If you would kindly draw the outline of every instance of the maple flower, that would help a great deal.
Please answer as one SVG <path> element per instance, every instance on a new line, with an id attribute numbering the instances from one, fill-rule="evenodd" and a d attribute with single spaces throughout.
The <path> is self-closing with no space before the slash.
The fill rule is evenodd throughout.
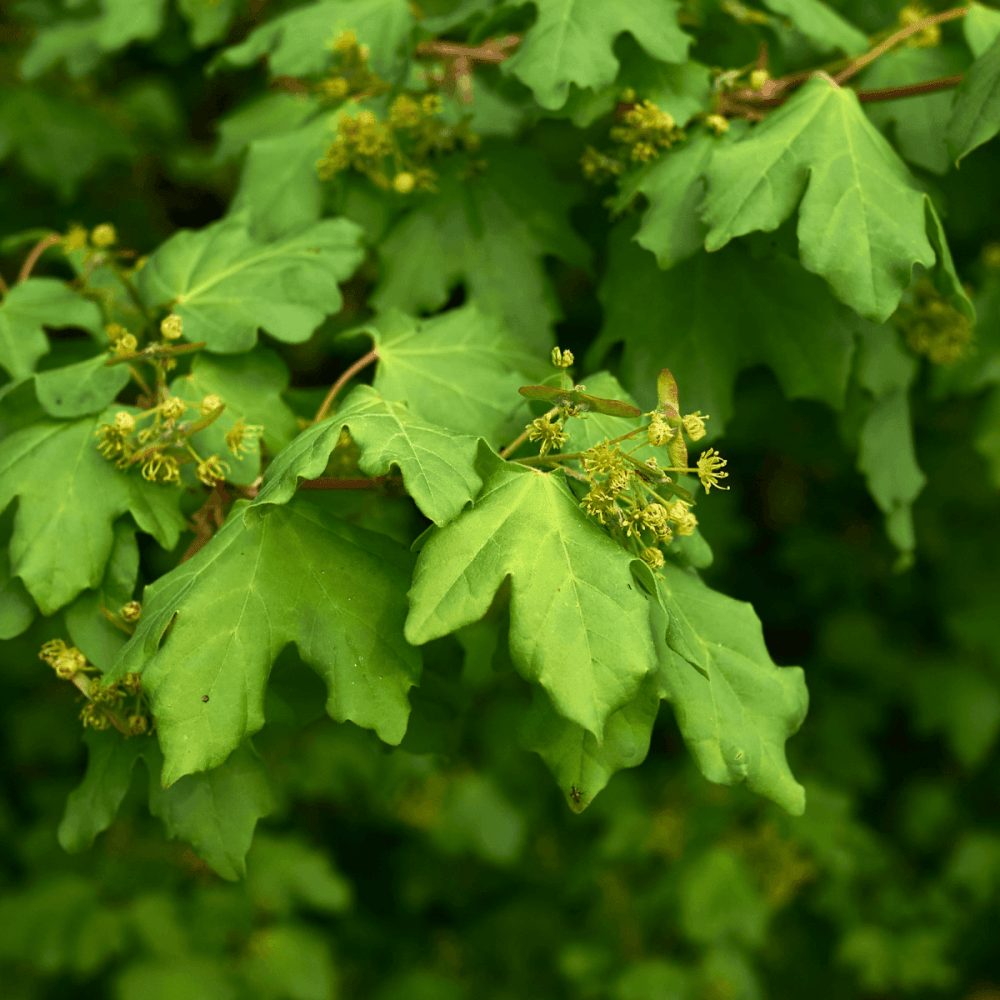
<path id="1" fill-rule="evenodd" d="M 651 568 L 655 570 L 660 568 L 664 565 L 665 561 L 663 554 L 658 547 L 649 547 L 644 549 L 640 554 L 641 559 Z"/>
<path id="2" fill-rule="evenodd" d="M 667 519 L 667 510 L 662 504 L 656 503 L 651 503 L 642 509 L 642 518 L 644 525 L 657 534 L 661 534 L 668 530 Z"/>
<path id="3" fill-rule="evenodd" d="M 105 326 L 105 332 L 112 344 L 115 344 L 128 334 L 128 330 L 122 325 L 116 322 L 112 322 Z"/>
<path id="4" fill-rule="evenodd" d="M 179 482 L 179 465 L 173 457 L 157 452 L 143 464 L 141 473 L 146 480 L 153 482 L 160 481 L 166 483 Z"/>
<path id="5" fill-rule="evenodd" d="M 224 480 L 230 469 L 227 463 L 221 461 L 218 455 L 213 455 L 199 463 L 196 469 L 196 477 L 207 486 L 214 486 L 217 481 Z"/>
<path id="6" fill-rule="evenodd" d="M 149 727 L 149 721 L 144 715 L 136 714 L 128 717 L 128 721 L 131 732 L 135 735 L 141 735 L 147 732 Z"/>
<path id="7" fill-rule="evenodd" d="M 109 223 L 103 223 L 95 227 L 90 234 L 90 240 L 93 246 L 99 249 L 104 249 L 113 245 L 117 242 L 117 234 L 114 226 Z"/>
<path id="8" fill-rule="evenodd" d="M 114 351 L 116 357 L 124 357 L 133 354 L 137 351 L 138 345 L 136 337 L 129 333 L 125 333 L 115 342 Z"/>
<path id="9" fill-rule="evenodd" d="M 86 248 L 88 243 L 87 229 L 79 225 L 73 225 L 64 236 L 62 240 L 64 251 L 68 252 L 73 250 Z"/>
<path id="10" fill-rule="evenodd" d="M 603 524 L 607 523 L 605 517 L 620 523 L 622 519 L 622 512 L 615 502 L 615 497 L 601 484 L 593 487 L 584 497 L 581 503 L 588 514 L 597 518 Z"/>
<path id="11" fill-rule="evenodd" d="M 530 430 L 527 438 L 532 441 L 541 441 L 540 454 L 544 456 L 553 448 L 559 448 L 568 439 L 568 435 L 563 431 L 561 425 L 547 414 L 532 421 Z"/>
<path id="12" fill-rule="evenodd" d="M 606 442 L 601 442 L 588 450 L 583 458 L 583 467 L 591 476 L 602 475 L 609 475 L 616 470 L 624 467 L 624 462 L 617 444 L 611 445 Z"/>
<path id="13" fill-rule="evenodd" d="M 685 430 L 692 441 L 697 441 L 704 437 L 706 433 L 705 422 L 711 417 L 708 415 L 702 416 L 699 410 L 683 417 L 682 422 Z"/>
<path id="14" fill-rule="evenodd" d="M 172 421 L 180 418 L 186 413 L 187 407 L 187 403 L 178 397 L 171 397 L 160 404 L 159 410 L 162 416 L 165 420 Z"/>
<path id="15" fill-rule="evenodd" d="M 163 319 L 160 324 L 160 331 L 163 337 L 168 340 L 175 340 L 181 337 L 183 333 L 183 321 L 181 316 L 172 313 Z"/>
<path id="16" fill-rule="evenodd" d="M 707 494 L 713 486 L 719 489 L 729 489 L 729 487 L 723 487 L 719 485 L 719 480 L 728 476 L 728 473 L 720 471 L 727 463 L 718 453 L 715 449 L 709 449 L 699 457 L 697 464 L 697 474 Z"/>
<path id="17" fill-rule="evenodd" d="M 416 184 L 416 179 L 412 173 L 404 171 L 397 174 L 393 180 L 393 187 L 396 192 L 404 195 L 412 192 Z"/>
<path id="18" fill-rule="evenodd" d="M 130 623 L 138 621 L 141 615 L 142 610 L 141 603 L 137 601 L 131 601 L 124 605 L 120 610 L 119 614 L 123 620 Z"/>
<path id="19" fill-rule="evenodd" d="M 118 411 L 115 417 L 115 428 L 122 436 L 128 436 L 134 432 L 136 424 L 135 419 L 131 414 L 126 411 Z"/>
<path id="20" fill-rule="evenodd" d="M 200 405 L 200 412 L 203 416 L 207 416 L 223 405 L 223 401 L 217 394 L 209 394 L 202 398 Z"/>
<path id="21" fill-rule="evenodd" d="M 714 131 L 717 136 L 727 132 L 729 128 L 729 122 L 724 116 L 717 114 L 710 114 L 705 119 L 705 124 Z"/>
<path id="22" fill-rule="evenodd" d="M 258 425 L 247 425 L 242 416 L 225 435 L 225 442 L 231 453 L 238 457 L 241 452 L 255 451 L 259 439 L 263 432 L 264 428 Z M 247 438 L 255 442 L 250 445 L 246 444 Z"/>
<path id="23" fill-rule="evenodd" d="M 95 430 L 95 434 L 98 438 L 97 450 L 107 459 L 113 459 L 126 460 L 133 452 L 132 447 L 128 441 L 127 436 L 117 425 L 117 416 L 115 425 L 104 423 L 100 424 Z"/>
<path id="24" fill-rule="evenodd" d="M 98 730 L 104 730 L 109 728 L 111 723 L 108 717 L 101 709 L 94 705 L 88 704 L 83 709 L 80 714 L 80 718 L 82 723 L 85 728 L 89 727 Z"/>
<path id="25" fill-rule="evenodd" d="M 87 666 L 87 660 L 83 653 L 75 647 L 67 647 L 64 641 L 60 639 L 53 639 L 42 645 L 39 658 L 50 665 L 61 679 L 69 680 L 79 671 Z"/>
<path id="26" fill-rule="evenodd" d="M 340 100 L 347 96 L 350 90 L 350 86 L 347 80 L 341 76 L 336 76 L 323 80 L 319 85 L 324 94 L 334 100 Z"/>
<path id="27" fill-rule="evenodd" d="M 650 423 L 647 428 L 647 439 L 650 445 L 654 447 L 659 447 L 665 445 L 673 437 L 674 430 L 660 413 L 654 412 Z"/>
<path id="28" fill-rule="evenodd" d="M 568 368 L 574 364 L 575 359 L 573 353 L 568 350 L 563 351 L 558 347 L 553 347 L 551 354 L 551 361 L 554 366 L 562 368 Z"/>

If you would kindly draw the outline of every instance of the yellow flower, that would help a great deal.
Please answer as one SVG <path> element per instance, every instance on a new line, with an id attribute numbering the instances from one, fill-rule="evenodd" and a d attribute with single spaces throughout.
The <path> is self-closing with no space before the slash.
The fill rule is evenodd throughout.
<path id="1" fill-rule="evenodd" d="M 138 621 L 141 616 L 142 609 L 140 601 L 131 601 L 121 608 L 119 614 L 123 620 L 130 623 Z"/>
<path id="2" fill-rule="evenodd" d="M 661 414 L 654 413 L 650 423 L 647 428 L 647 439 L 649 444 L 654 447 L 659 447 L 667 444 L 672 437 L 674 432 L 672 427 L 668 424 Z"/>
<path id="3" fill-rule="evenodd" d="M 699 410 L 683 417 L 682 422 L 685 430 L 692 441 L 697 441 L 703 438 L 706 434 L 705 421 L 710 419 L 710 415 L 702 416 Z"/>
<path id="4" fill-rule="evenodd" d="M 225 443 L 233 455 L 238 457 L 241 452 L 254 451 L 264 428 L 258 425 L 247 425 L 242 416 L 225 435 Z M 254 443 L 249 445 L 245 443 L 248 438 Z"/>
<path id="5" fill-rule="evenodd" d="M 177 397 L 170 397 L 159 406 L 159 411 L 164 419 L 170 421 L 178 419 L 186 414 L 187 405 L 184 401 Z"/>
<path id="6" fill-rule="evenodd" d="M 105 332 L 112 344 L 118 343 L 122 337 L 128 335 L 128 330 L 122 325 L 113 321 L 105 326 Z"/>
<path id="7" fill-rule="evenodd" d="M 127 436 L 133 433 L 136 425 L 134 416 L 126 411 L 118 411 L 115 417 L 115 428 L 122 436 Z"/>
<path id="8" fill-rule="evenodd" d="M 144 478 L 152 482 L 158 481 L 166 483 L 179 482 L 179 465 L 173 457 L 157 452 L 144 463 L 141 472 Z"/>
<path id="9" fill-rule="evenodd" d="M 74 250 L 87 248 L 88 242 L 87 230 L 79 225 L 73 225 L 64 236 L 62 240 L 64 251 L 68 252 Z"/>
<path id="10" fill-rule="evenodd" d="M 104 223 L 95 227 L 90 234 L 90 240 L 93 246 L 99 249 L 103 249 L 114 245 L 117 241 L 117 235 L 114 226 L 109 223 Z"/>
<path id="11" fill-rule="evenodd" d="M 568 368 L 574 364 L 575 359 L 573 353 L 568 350 L 563 351 L 558 347 L 553 347 L 551 354 L 551 361 L 554 366 L 562 368 Z"/>
<path id="12" fill-rule="evenodd" d="M 125 333 L 116 341 L 114 353 L 118 357 L 124 357 L 136 353 L 138 346 L 137 340 L 133 334 Z"/>
<path id="13" fill-rule="evenodd" d="M 404 195 L 410 193 L 414 188 L 416 184 L 416 180 L 413 174 L 405 171 L 397 174 L 393 180 L 393 187 L 396 192 Z"/>
<path id="14" fill-rule="evenodd" d="M 713 486 L 719 489 L 729 489 L 729 487 L 723 487 L 719 485 L 719 480 L 728 476 L 728 473 L 720 471 L 727 463 L 718 453 L 715 449 L 709 449 L 699 457 L 697 464 L 697 474 L 707 494 Z"/>
<path id="15" fill-rule="evenodd" d="M 724 116 L 717 114 L 710 114 L 705 119 L 705 124 L 714 131 L 717 136 L 723 134 L 729 130 L 729 122 Z"/>
<path id="16" fill-rule="evenodd" d="M 204 416 L 208 416 L 220 407 L 224 405 L 222 400 L 217 394 L 207 394 L 202 400 L 200 406 L 200 413 Z"/>
<path id="17" fill-rule="evenodd" d="M 183 333 L 183 322 L 181 317 L 176 314 L 170 314 L 161 321 L 160 330 L 163 337 L 168 340 L 175 340 L 181 337 Z"/>
<path id="18" fill-rule="evenodd" d="M 606 517 L 621 524 L 622 514 L 615 501 L 614 496 L 607 491 L 602 484 L 593 487 L 583 499 L 581 504 L 589 515 L 596 517 L 602 524 L 606 523 Z"/>
<path id="19" fill-rule="evenodd" d="M 643 549 L 640 555 L 642 559 L 650 568 L 655 570 L 660 568 L 664 565 L 665 560 L 663 555 L 659 548 L 650 547 Z"/>
<path id="20" fill-rule="evenodd" d="M 561 447 L 568 438 L 558 422 L 554 422 L 548 414 L 536 419 L 532 422 L 528 437 L 532 441 L 541 441 L 540 455 L 546 455 L 551 449 Z"/>
<path id="21" fill-rule="evenodd" d="M 228 464 L 220 460 L 219 455 L 213 455 L 198 464 L 196 471 L 197 478 L 205 485 L 210 487 L 214 486 L 217 481 L 224 480 L 230 470 Z"/>

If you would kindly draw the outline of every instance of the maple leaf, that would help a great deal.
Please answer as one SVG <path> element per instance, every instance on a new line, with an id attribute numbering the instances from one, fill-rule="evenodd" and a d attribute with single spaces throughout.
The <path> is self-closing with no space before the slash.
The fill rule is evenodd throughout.
<path id="1" fill-rule="evenodd" d="M 287 644 L 295 642 L 302 658 L 327 682 L 327 712 L 336 719 L 375 729 L 383 740 L 397 744 L 404 735 L 409 708 L 406 693 L 419 675 L 420 657 L 402 638 L 406 588 L 411 558 L 405 549 L 383 536 L 358 528 L 325 512 L 323 497 L 300 495 L 247 530 L 243 524 L 246 501 L 237 501 L 220 531 L 199 552 L 145 589 L 140 625 L 105 678 L 115 681 L 129 672 L 142 673 L 143 691 L 149 695 L 165 760 L 163 780 L 167 786 L 186 774 L 218 766 L 245 739 L 264 724 L 263 701 L 270 665 Z"/>
<path id="2" fill-rule="evenodd" d="M 227 353 L 249 350 L 256 343 L 258 327 L 280 340 L 295 343 L 306 340 L 326 316 L 340 311 L 342 299 L 338 283 L 349 277 L 365 255 L 360 245 L 361 229 L 345 219 L 329 219 L 269 243 L 261 243 L 250 234 L 245 216 L 229 217 L 197 231 L 180 230 L 152 253 L 136 278 L 141 295 L 150 306 L 171 306 L 184 322 L 184 337 L 191 342 L 204 341 L 210 350 Z"/>
<path id="3" fill-rule="evenodd" d="M 646 602 L 631 582 L 630 555 L 586 517 L 558 474 L 548 474 L 505 462 L 484 448 L 480 453 L 480 469 L 485 485 L 473 505 L 444 528 L 433 530 L 421 550 L 415 570 L 406 627 L 407 639 L 418 646 L 483 618 L 504 580 L 510 576 L 510 656 L 521 675 L 545 689 L 559 714 L 601 738 L 608 716 L 634 698 L 642 679 L 653 669 Z"/>
<path id="4" fill-rule="evenodd" d="M 531 88 L 538 103 L 551 111 L 565 104 L 570 84 L 596 89 L 611 83 L 617 75 L 620 64 L 613 51 L 613 44 L 619 35 L 629 32 L 650 56 L 668 63 L 684 63 L 691 40 L 678 26 L 676 17 L 681 5 L 670 0 L 632 0 L 628 3 L 608 3 L 603 0 L 534 0 L 539 14 L 536 23 L 526 34 L 514 56 L 504 63 L 504 71 L 515 75 Z"/>

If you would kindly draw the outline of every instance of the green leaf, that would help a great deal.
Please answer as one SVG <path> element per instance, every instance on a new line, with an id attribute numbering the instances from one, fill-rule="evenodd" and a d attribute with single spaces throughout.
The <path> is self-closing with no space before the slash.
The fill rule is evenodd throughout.
<path id="1" fill-rule="evenodd" d="M 116 1000 L 236 1000 L 238 993 L 226 963 L 220 959 L 197 955 L 184 955 L 161 958 L 141 959 L 126 965 L 118 975 L 115 990 Z"/>
<path id="2" fill-rule="evenodd" d="M 264 240 L 274 239 L 317 222 L 321 214 L 322 188 L 316 165 L 330 144 L 332 135 L 326 116 L 322 116 L 294 130 L 251 141 L 240 178 L 240 182 L 229 208 L 230 215 L 246 212 L 254 237 Z"/>
<path id="3" fill-rule="evenodd" d="M 886 516 L 887 533 L 895 546 L 905 554 L 911 552 L 915 546 L 911 507 L 927 480 L 916 462 L 908 392 L 916 372 L 916 362 L 902 350 L 893 331 L 886 327 L 873 327 L 867 331 L 860 344 L 858 374 L 860 384 L 876 398 L 861 430 L 858 468 L 865 476 L 870 493 Z"/>
<path id="4" fill-rule="evenodd" d="M 678 4 L 670 0 L 633 0 L 628 4 L 607 3 L 602 0 L 534 0 L 539 15 L 536 23 L 525 35 L 514 56 L 503 64 L 504 72 L 513 74 L 530 87 L 540 105 L 550 111 L 559 108 L 566 102 L 570 84 L 597 89 L 613 82 L 619 70 L 619 62 L 612 49 L 618 35 L 628 31 L 651 57 L 670 63 L 685 63 L 691 39 L 680 30 L 677 21 Z"/>
<path id="5" fill-rule="evenodd" d="M 509 334 L 502 323 L 473 303 L 426 320 L 416 320 L 394 311 L 379 317 L 377 328 L 371 329 L 379 359 L 372 387 L 386 400 L 407 403 L 413 413 L 428 422 L 461 433 L 484 437 L 492 446 L 523 404 L 517 390 L 528 379 L 521 372 L 539 369 L 537 357 L 526 350 L 524 344 Z"/>
<path id="6" fill-rule="evenodd" d="M 653 652 L 646 624 L 646 602 L 631 584 L 630 555 L 587 518 L 558 475 L 508 463 L 483 449 L 480 471 L 486 483 L 472 507 L 443 529 L 434 529 L 418 556 L 406 625 L 407 640 L 418 645 L 448 634 L 483 617 L 505 579 L 511 577 L 510 653 L 516 669 L 528 680 L 544 687 L 559 714 L 601 738 L 607 717 L 634 698 L 644 676 L 651 671 Z"/>
<path id="7" fill-rule="evenodd" d="M 544 386 L 524 386 L 519 389 L 519 393 L 526 398 L 550 403 L 555 405 L 576 407 L 581 413 L 598 413 L 619 418 L 640 417 L 643 413 L 638 407 L 620 400 L 602 398 L 574 389 L 561 389 Z"/>
<path id="8" fill-rule="evenodd" d="M 439 310 L 447 301 L 455 285 L 464 281 L 469 293 L 485 311 L 503 316 L 509 328 L 534 349 L 546 352 L 552 345 L 551 325 L 561 316 L 551 283 L 545 272 L 543 257 L 550 254 L 578 266 L 586 266 L 590 251 L 567 221 L 573 190 L 553 178 L 542 158 L 535 151 L 489 141 L 483 145 L 484 171 L 464 180 L 452 169 L 442 169 L 438 193 L 426 196 L 419 210 L 410 213 L 394 226 L 378 249 L 383 273 L 373 301 L 379 310 L 394 306 L 408 313 Z"/>
<path id="9" fill-rule="evenodd" d="M 962 20 L 962 26 L 965 37 L 972 54 L 976 57 L 980 56 L 989 48 L 1000 33 L 1000 11 L 977 2 L 973 0 L 966 15 Z"/>
<path id="10" fill-rule="evenodd" d="M 248 486 L 259 476 L 261 464 L 257 438 L 246 438 L 246 452 L 238 456 L 229 451 L 224 437 L 240 419 L 248 425 L 263 428 L 262 440 L 268 453 L 276 456 L 295 436 L 299 429 L 297 418 L 281 397 L 289 382 L 288 369 L 281 357 L 273 351 L 258 346 L 249 352 L 233 356 L 217 356 L 201 353 L 195 358 L 189 375 L 175 379 L 171 384 L 171 392 L 190 403 L 199 404 L 206 395 L 215 394 L 223 400 L 227 408 L 211 425 L 191 438 L 194 447 L 203 457 L 214 454 L 222 456 L 230 468 L 227 481 Z"/>
<path id="11" fill-rule="evenodd" d="M 637 193 L 644 193 L 650 205 L 643 215 L 641 225 L 633 238 L 641 246 L 655 254 L 659 266 L 664 269 L 671 267 L 702 249 L 707 229 L 697 212 L 705 191 L 704 175 L 719 140 L 705 132 L 700 132 L 683 148 L 660 157 L 628 193 L 628 202 Z"/>
<path id="12" fill-rule="evenodd" d="M 259 929 L 253 936 L 248 954 L 240 960 L 240 971 L 253 989 L 254 995 L 266 1000 L 326 1000 L 336 994 L 336 975 L 325 936 L 305 927 L 289 926 L 274 926 Z"/>
<path id="13" fill-rule="evenodd" d="M 681 925 L 689 939 L 705 944 L 734 937 L 751 946 L 763 943 L 767 926 L 768 910 L 767 902 L 755 886 L 743 860 L 731 850 L 723 847 L 715 847 L 692 863 L 684 870 L 680 887 Z"/>
<path id="14" fill-rule="evenodd" d="M 882 322 L 896 309 L 903 290 L 909 285 L 915 262 L 931 269 L 937 258 L 928 236 L 924 205 L 926 196 L 916 189 L 904 164 L 863 113 L 854 92 L 836 86 L 829 78 L 816 77 L 808 82 L 743 140 L 715 151 L 707 173 L 708 190 L 702 216 L 710 226 L 705 248 L 717 251 L 734 237 L 757 230 L 773 231 L 798 207 L 799 256 L 804 267 L 826 279 L 839 298 L 864 316 Z"/>
<path id="15" fill-rule="evenodd" d="M 238 0 L 178 0 L 177 6 L 180 12 L 190 23 L 190 41 L 197 50 L 224 40 L 237 10 Z"/>
<path id="16" fill-rule="evenodd" d="M 974 440 L 974 447 L 986 461 L 993 486 L 1000 490 L 1000 388 L 993 387 L 987 396 L 979 417 Z"/>
<path id="17" fill-rule="evenodd" d="M 82 180 L 95 172 L 96 168 L 110 160 L 132 159 L 136 152 L 135 147 L 112 117 L 92 104 L 70 101 L 35 88 L 21 85 L 11 88 L 0 88 L 0 159 L 9 151 L 16 152 L 22 166 L 31 176 L 55 190 L 63 202 L 72 198 Z"/>
<path id="18" fill-rule="evenodd" d="M 805 792 L 793 777 L 786 760 L 784 742 L 798 730 L 806 714 L 808 698 L 801 667 L 777 668 L 766 649 L 760 623 L 751 605 L 731 599 L 708 588 L 693 572 L 667 564 L 654 576 L 647 572 L 642 578 L 651 590 L 650 611 L 654 640 L 660 661 L 661 696 L 670 701 L 684 739 L 706 779 L 729 786 L 745 780 L 751 790 L 772 800 L 794 815 L 801 815 L 805 806 Z"/>
<path id="19" fill-rule="evenodd" d="M 149 40 L 159 34 L 162 25 L 165 0 L 101 0 L 102 15 L 84 20 L 64 20 L 38 32 L 20 64 L 21 75 L 29 80 L 41 75 L 61 60 L 65 60 L 69 76 L 78 78 L 90 73 L 96 66 L 104 53 L 116 51 L 136 40 Z"/>
<path id="20" fill-rule="evenodd" d="M 64 611 L 67 629 L 73 642 L 93 664 L 103 671 L 108 670 L 127 641 L 127 635 L 104 617 L 101 607 L 115 614 L 133 598 L 139 569 L 139 553 L 135 535 L 135 527 L 127 517 L 114 523 L 114 543 L 98 590 L 82 592 Z"/>
<path id="21" fill-rule="evenodd" d="M 121 515 L 130 511 L 141 530 L 153 535 L 161 546 L 172 550 L 185 523 L 177 508 L 177 488 L 145 481 L 135 469 L 125 473 L 97 452 L 95 434 L 98 423 L 114 421 L 114 409 L 96 417 L 69 422 L 44 421 L 13 433 L 0 444 L 0 509 L 4 509 L 16 495 L 19 502 L 10 549 L 12 572 L 20 577 L 44 614 L 50 614 L 73 599 L 81 591 L 98 587 L 113 546 L 113 522 Z"/>
<path id="22" fill-rule="evenodd" d="M 185 774 L 218 766 L 241 741 L 262 727 L 264 693 L 271 664 L 287 643 L 296 642 L 300 656 L 328 683 L 327 712 L 335 719 L 374 729 L 385 742 L 399 743 L 405 731 L 408 712 L 407 691 L 419 676 L 420 656 L 403 639 L 404 594 L 412 558 L 403 548 L 383 536 L 357 528 L 325 512 L 322 498 L 298 496 L 247 531 L 242 523 L 246 502 L 236 503 L 224 526 L 200 552 L 151 584 L 144 594 L 142 620 L 109 675 L 113 680 L 131 671 L 143 673 L 143 690 L 149 694 L 165 759 L 163 782 L 168 786 Z"/>
<path id="23" fill-rule="evenodd" d="M 820 0 L 765 0 L 766 6 L 776 13 L 785 15 L 796 29 L 802 33 L 822 51 L 837 47 L 849 55 L 856 55 L 868 49 L 869 43 L 865 34 Z"/>
<path id="24" fill-rule="evenodd" d="M 48 278 L 31 278 L 12 287 L 0 303 L 0 364 L 14 380 L 25 377 L 35 370 L 38 359 L 49 351 L 50 346 L 43 329 L 44 325 L 57 328 L 78 326 L 93 331 L 101 329 L 101 313 L 95 304 L 84 299 L 59 280 Z"/>
<path id="25" fill-rule="evenodd" d="M 0 551 L 0 640 L 8 640 L 20 635 L 29 627 L 36 617 L 37 609 L 21 580 L 12 575 L 9 555 L 5 545 Z"/>
<path id="26" fill-rule="evenodd" d="M 150 775 L 149 810 L 163 821 L 168 838 L 178 837 L 191 844 L 196 854 L 209 864 L 216 873 L 226 879 L 236 880 L 246 875 L 245 859 L 251 844 L 257 820 L 273 811 L 274 803 L 264 765 L 248 740 L 244 741 L 219 765 L 205 772 L 183 776 L 165 788 L 158 780 L 162 758 L 153 740 L 145 743 L 145 756 Z"/>
<path id="27" fill-rule="evenodd" d="M 206 342 L 209 350 L 230 354 L 251 349 L 257 340 L 257 329 L 262 328 L 277 339 L 294 344 L 308 339 L 325 317 L 339 311 L 343 300 L 337 283 L 349 277 L 365 255 L 359 244 L 361 229 L 345 219 L 326 219 L 300 232 L 269 243 L 261 243 L 249 233 L 245 217 L 224 219 L 199 231 L 181 230 L 155 251 L 137 276 L 140 293 L 150 306 L 173 305 L 173 311 L 182 317 L 186 340 Z"/>
<path id="28" fill-rule="evenodd" d="M 63 849 L 72 854 L 89 849 L 98 834 L 107 829 L 114 820 L 131 784 L 134 767 L 153 737 L 147 736 L 126 737 L 114 730 L 97 731 L 87 728 L 82 737 L 89 753 L 84 779 L 79 786 L 69 793 L 63 817 L 58 829 L 58 840 Z"/>
<path id="29" fill-rule="evenodd" d="M 290 11 L 259 27 L 242 44 L 225 49 L 220 60 L 225 65 L 246 66 L 266 55 L 271 75 L 303 76 L 323 72 L 331 62 L 329 43 L 345 31 L 353 29 L 359 43 L 370 47 L 369 66 L 377 74 L 390 75 L 399 67 L 399 51 L 414 23 L 407 0 L 320 0 L 315 3 Z"/>
<path id="30" fill-rule="evenodd" d="M 821 281 L 805 272 L 797 262 L 781 253 L 753 258 L 745 246 L 736 245 L 713 254 L 701 254 L 665 272 L 658 269 L 653 257 L 629 240 L 630 226 L 625 222 L 611 236 L 608 265 L 598 295 L 604 308 L 604 327 L 588 353 L 588 364 L 596 367 L 616 343 L 625 344 L 621 365 L 622 380 L 645 408 L 656 405 L 655 377 L 661 368 L 668 367 L 682 388 L 685 412 L 699 411 L 710 415 L 709 434 L 720 434 L 732 415 L 732 386 L 740 370 L 762 362 L 771 366 L 788 398 L 816 398 L 837 408 L 843 405 L 854 345 L 854 336 L 862 321 L 834 299 Z"/>
<path id="31" fill-rule="evenodd" d="M 266 93 L 247 102 L 218 121 L 216 129 L 220 139 L 214 157 L 215 162 L 222 164 L 228 159 L 239 155 L 255 141 L 267 139 L 299 130 L 320 110 L 321 105 L 317 97 L 307 94 L 293 94 L 279 91 Z"/>
<path id="32" fill-rule="evenodd" d="M 1000 35 L 998 35 L 987 50 L 978 56 L 961 83 L 955 96 L 951 119 L 948 123 L 946 134 L 946 142 L 949 153 L 956 164 L 972 151 L 990 140 L 1000 132 Z"/>
<path id="33" fill-rule="evenodd" d="M 299 480 L 320 477 L 338 441 L 343 427 L 347 427 L 360 452 L 359 467 L 368 476 L 388 475 L 394 465 L 400 469 L 406 489 L 422 512 L 436 524 L 442 525 L 453 519 L 481 488 L 482 481 L 474 470 L 479 439 L 453 432 L 414 417 L 404 404 L 387 402 L 370 386 L 360 385 L 355 388 L 335 416 L 314 425 L 301 434 L 269 467 L 264 484 L 244 515 L 245 523 L 250 527 L 272 508 L 291 500 Z"/>
<path id="34" fill-rule="evenodd" d="M 282 916 L 288 915 L 297 904 L 326 913 L 341 913 L 349 910 L 352 900 L 351 886 L 332 866 L 328 855 L 288 837 L 279 838 L 258 834 L 254 839 L 247 861 L 247 888 L 256 906 L 262 910 Z"/>
<path id="35" fill-rule="evenodd" d="M 945 129 L 951 115 L 954 94 L 946 89 L 936 92 L 886 101 L 873 101 L 865 104 L 865 112 L 875 125 L 885 130 L 890 122 L 895 123 L 893 134 L 896 146 L 907 161 L 939 175 L 944 174 L 952 167 L 952 161 L 945 144 Z M 860 89 L 869 90 L 908 85 L 965 72 L 969 61 L 965 52 L 957 48 L 909 48 L 904 46 L 882 56 L 873 63 L 859 83 Z"/>
<path id="36" fill-rule="evenodd" d="M 608 717 L 601 742 L 583 727 L 560 716 L 553 708 L 547 696 L 536 688 L 533 693 L 532 705 L 523 722 L 521 738 L 526 748 L 538 753 L 549 768 L 573 811 L 582 813 L 618 770 L 639 766 L 646 757 L 660 701 L 655 677 L 643 682 L 636 697 Z"/>
<path id="37" fill-rule="evenodd" d="M 128 383 L 131 377 L 125 364 L 107 367 L 105 363 L 112 355 L 108 353 L 103 353 L 84 361 L 35 374 L 35 388 L 39 403 L 48 415 L 60 418 L 75 418 L 102 411 L 111 404 Z"/>

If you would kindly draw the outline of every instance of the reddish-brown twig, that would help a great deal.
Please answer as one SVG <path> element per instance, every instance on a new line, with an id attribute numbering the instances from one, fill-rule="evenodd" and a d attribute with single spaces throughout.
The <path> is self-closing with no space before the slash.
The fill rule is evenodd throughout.
<path id="1" fill-rule="evenodd" d="M 323 401 L 314 418 L 314 423 L 318 422 L 325 418 L 342 387 L 355 375 L 365 367 L 378 359 L 377 348 L 373 348 L 372 350 L 352 364 L 349 368 L 345 370 L 332 386 Z"/>
<path id="2" fill-rule="evenodd" d="M 25 260 L 20 271 L 17 279 L 17 283 L 24 282 L 29 278 L 36 263 L 43 253 L 50 247 L 59 243 L 62 239 L 61 234 L 56 233 L 52 233 L 40 240 L 31 251 Z"/>

